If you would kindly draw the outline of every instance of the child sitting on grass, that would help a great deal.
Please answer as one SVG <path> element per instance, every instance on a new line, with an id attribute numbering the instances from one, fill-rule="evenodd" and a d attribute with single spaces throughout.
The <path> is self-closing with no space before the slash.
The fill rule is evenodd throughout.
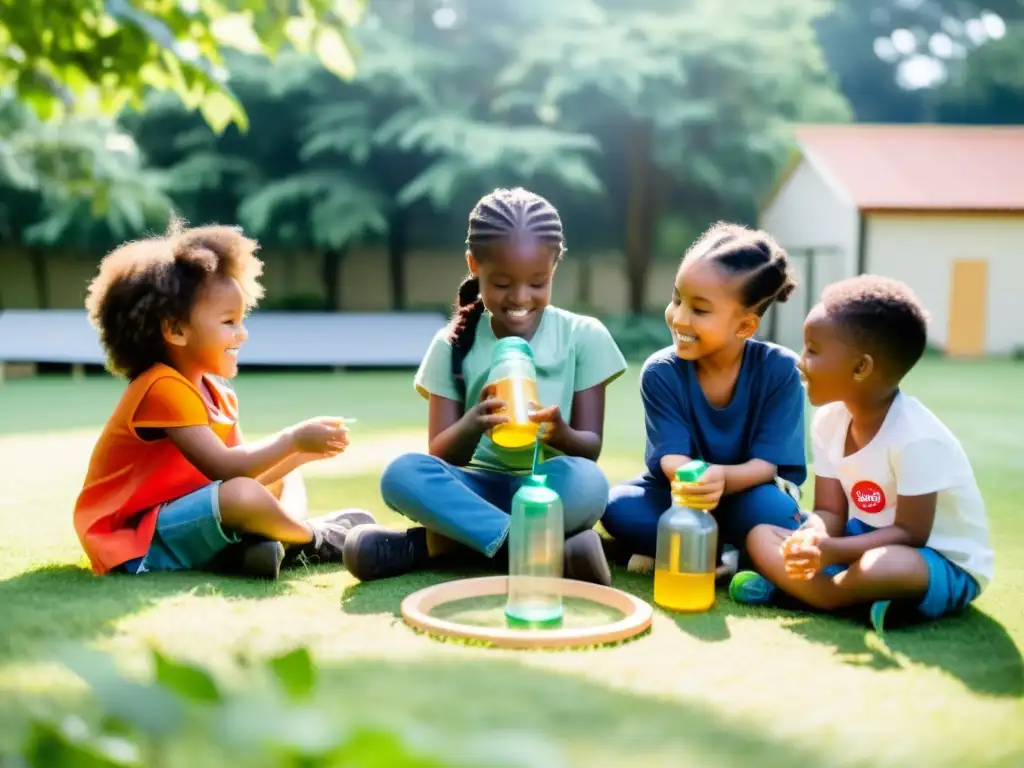
<path id="1" fill-rule="evenodd" d="M 288 544 L 294 556 L 317 562 L 340 561 L 346 532 L 356 524 L 374 522 L 370 514 L 355 509 L 305 522 L 288 511 L 271 489 L 303 463 L 340 454 L 348 445 L 348 433 L 341 419 L 322 417 L 303 422 L 256 443 L 242 443 L 236 396 L 223 380 L 237 375 L 237 354 L 248 335 L 242 320 L 263 294 L 255 243 L 233 227 L 215 226 L 186 229 L 175 221 L 167 235 L 125 244 L 104 258 L 88 292 L 86 307 L 106 352 L 108 369 L 130 381 L 95 446 L 73 516 L 77 533 L 97 575 L 116 569 L 131 572 L 202 569 L 231 559 L 247 575 L 276 579 Z"/>
<path id="2" fill-rule="evenodd" d="M 811 405 L 822 406 L 813 419 L 812 437 L 815 483 L 815 510 L 796 533 L 766 525 L 753 530 L 747 545 L 759 574 L 742 571 L 731 580 L 730 595 L 740 603 L 770 603 L 778 587 L 809 606 L 828 611 L 869 602 L 871 621 L 879 634 L 892 600 L 905 609 L 903 618 L 935 618 L 961 609 L 975 599 L 994 574 L 984 504 L 968 459 L 956 437 L 918 400 L 901 392 L 900 383 L 921 358 L 926 347 L 926 314 L 913 293 L 901 282 L 874 276 L 861 276 L 830 285 L 804 323 L 804 351 L 800 365 Z"/>
<path id="3" fill-rule="evenodd" d="M 776 302 L 785 302 L 797 287 L 786 253 L 767 233 L 728 223 L 717 223 L 689 248 L 679 267 L 665 317 L 674 344 L 648 357 L 641 374 L 640 389 L 646 424 L 645 474 L 628 483 L 613 487 L 602 524 L 618 544 L 621 557 L 632 571 L 653 571 L 659 518 L 672 504 L 673 495 L 691 497 L 714 514 L 720 529 L 720 544 L 732 546 L 742 556 L 749 531 L 763 522 L 794 530 L 799 526 L 799 487 L 806 479 L 804 395 L 796 365 L 798 357 L 787 349 L 754 338 L 765 312 Z M 675 471 L 693 459 L 700 459 L 711 464 L 696 486 L 678 482 Z M 724 557 L 718 575 L 734 574 L 733 557 Z"/>

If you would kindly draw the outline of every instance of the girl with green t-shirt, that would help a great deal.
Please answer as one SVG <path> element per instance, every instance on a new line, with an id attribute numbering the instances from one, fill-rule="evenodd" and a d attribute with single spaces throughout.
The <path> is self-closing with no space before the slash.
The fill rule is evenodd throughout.
<path id="1" fill-rule="evenodd" d="M 610 584 L 610 571 L 598 534 L 592 529 L 605 510 L 610 486 L 596 463 L 602 446 L 606 386 L 625 371 L 627 364 L 609 332 L 598 320 L 550 306 L 553 275 L 564 250 L 562 224 L 557 211 L 546 199 L 523 189 L 498 189 L 482 198 L 470 214 L 466 257 L 471 275 L 460 286 L 456 311 L 449 326 L 437 333 L 416 375 L 414 388 L 429 401 L 429 454 L 411 453 L 398 457 L 385 469 L 381 481 L 382 496 L 388 506 L 423 526 L 400 531 L 374 525 L 357 527 L 347 537 L 343 559 L 349 571 L 362 581 L 400 574 L 425 565 L 430 557 L 453 549 L 453 541 L 491 558 L 501 553 L 509 531 L 511 500 L 532 465 L 533 446 L 513 450 L 496 445 L 487 433 L 508 418 L 496 412 L 503 404 L 485 390 L 493 346 L 501 337 L 516 336 L 527 340 L 534 356 L 541 407 L 530 418 L 544 426 L 541 473 L 564 501 L 565 541 L 565 577 Z"/>

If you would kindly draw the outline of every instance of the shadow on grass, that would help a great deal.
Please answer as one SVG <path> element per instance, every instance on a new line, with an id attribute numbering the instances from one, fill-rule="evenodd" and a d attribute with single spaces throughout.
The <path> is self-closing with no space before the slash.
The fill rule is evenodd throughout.
<path id="1" fill-rule="evenodd" d="M 712 707 L 681 702 L 664 696 L 650 697 L 571 675 L 499 658 L 479 659 L 462 657 L 455 661 L 394 662 L 370 660 L 343 666 L 322 668 L 322 689 L 347 692 L 329 700 L 342 721 L 369 712 L 386 713 L 388 723 L 408 721 L 429 725 L 463 741 L 467 736 L 493 730 L 510 738 L 493 746 L 504 754 L 529 749 L 530 740 L 539 738 L 555 746 L 565 759 L 562 765 L 827 765 L 828 757 L 755 725 L 716 712 Z"/>
<path id="2" fill-rule="evenodd" d="M 70 641 L 87 641 L 110 632 L 118 620 L 141 611 L 164 598 L 185 594 L 227 596 L 251 599 L 260 599 L 288 593 L 291 589 L 291 582 L 305 578 L 309 573 L 301 568 L 282 572 L 281 578 L 275 583 L 202 572 L 151 573 L 135 576 L 120 573 L 97 578 L 89 570 L 75 565 L 47 565 L 0 582 L 0 663 L 15 657 L 37 656 L 44 646 Z"/>
<path id="3" fill-rule="evenodd" d="M 399 618 L 401 601 L 410 594 L 425 588 L 454 580 L 495 575 L 496 571 L 476 564 L 460 563 L 448 565 L 443 569 L 421 571 L 396 577 L 352 584 L 343 590 L 341 598 L 342 611 L 354 615 L 389 614 Z"/>
<path id="4" fill-rule="evenodd" d="M 904 667 L 901 656 L 913 663 L 942 670 L 960 681 L 970 690 L 980 695 L 1015 698 L 1024 697 L 1024 661 L 1015 642 L 998 622 L 971 605 L 963 614 L 935 621 L 887 629 L 883 640 L 875 635 L 860 612 L 840 617 L 805 615 L 783 624 L 785 628 L 809 641 L 833 647 L 838 657 L 847 664 L 884 670 Z"/>
<path id="5" fill-rule="evenodd" d="M 682 631 L 696 639 L 710 643 L 727 641 L 731 636 L 726 620 L 732 617 L 750 615 L 750 610 L 733 602 L 728 598 L 726 585 L 719 584 L 716 589 L 716 602 L 710 611 L 698 613 L 680 613 L 666 610 L 659 607 L 653 602 L 653 576 L 630 573 L 624 569 L 618 568 L 613 570 L 613 586 L 641 598 L 653 606 L 654 610 L 671 619 Z"/>

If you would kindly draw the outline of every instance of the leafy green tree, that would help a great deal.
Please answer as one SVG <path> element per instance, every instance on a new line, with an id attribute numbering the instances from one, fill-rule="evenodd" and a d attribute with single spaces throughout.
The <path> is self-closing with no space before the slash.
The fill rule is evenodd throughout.
<path id="1" fill-rule="evenodd" d="M 226 85 L 224 49 L 237 49 L 253 54 L 273 56 L 285 46 L 316 55 L 326 68 L 342 77 L 351 77 L 355 67 L 345 30 L 359 21 L 364 0 L 303 0 L 299 3 L 243 0 L 0 0 L 0 87 L 9 87 L 44 118 L 69 111 L 96 110 L 112 116 L 128 105 L 139 107 L 149 88 L 176 93 L 189 109 L 197 109 L 218 132 L 232 122 L 244 127 L 247 119 L 235 96 Z"/>
<path id="2" fill-rule="evenodd" d="M 603 149 L 597 172 L 608 192 L 609 212 L 623 236 L 629 283 L 629 306 L 634 313 L 642 312 L 647 277 L 659 228 L 667 213 L 680 210 L 691 223 L 726 216 L 752 220 L 757 199 L 780 168 L 791 140 L 787 124 L 797 120 L 831 121 L 848 119 L 847 105 L 835 89 L 814 36 L 813 22 L 830 9 L 822 0 L 781 0 L 769 3 L 746 0 L 730 4 L 727 14 L 718 2 L 703 0 L 671 6 L 652 0 L 566 0 L 557 5 L 531 0 L 516 5 L 522 10 L 543 5 L 550 14 L 563 14 L 560 22 L 551 21 L 521 40 L 519 55 L 498 80 L 505 91 L 500 105 L 514 115 L 532 110 L 539 116 L 597 137 Z"/>
<path id="3" fill-rule="evenodd" d="M 19 243 L 29 246 L 38 299 L 43 309 L 49 306 L 46 253 L 52 246 L 60 245 L 82 250 L 104 250 L 147 229 L 165 227 L 172 204 L 163 190 L 163 175 L 147 169 L 143 158 L 131 136 L 106 119 L 74 117 L 63 121 L 42 121 L 24 105 L 10 98 L 0 101 L 0 203 L 0 242 Z"/>

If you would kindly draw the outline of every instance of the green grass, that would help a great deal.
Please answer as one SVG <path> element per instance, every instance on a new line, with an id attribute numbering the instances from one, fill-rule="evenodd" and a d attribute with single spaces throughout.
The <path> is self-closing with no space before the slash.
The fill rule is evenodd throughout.
<path id="1" fill-rule="evenodd" d="M 403 595 L 452 575 L 432 572 L 359 585 L 342 568 L 293 571 L 273 585 L 200 574 L 164 574 L 96 579 L 84 567 L 70 515 L 93 435 L 120 395 L 120 383 L 100 377 L 76 383 L 60 377 L 10 382 L 0 390 L 0 700 L 0 752 L 14 740 L 33 710 L 64 711 L 82 703 L 81 682 L 46 657 L 51 645 L 73 640 L 115 652 L 127 668 L 142 668 L 151 646 L 234 676 L 238 657 L 257 659 L 307 644 L 324 670 L 327 707 L 339 723 L 368 713 L 466 735 L 495 727 L 547 737 L 577 765 L 759 764 L 874 765 L 1020 764 L 1024 757 L 1024 677 L 1020 649 L 1024 635 L 1024 522 L 1019 511 L 1024 492 L 1024 366 L 1004 362 L 958 365 L 928 360 L 906 387 L 936 411 L 966 444 L 988 505 L 997 556 L 997 580 L 965 616 L 890 633 L 884 645 L 859 621 L 736 606 L 723 593 L 709 614 L 680 618 L 657 610 L 652 633 L 627 644 L 583 652 L 513 652 L 438 642 L 407 629 L 397 614 Z M 346 474 L 308 477 L 312 507 L 366 506 L 387 522 L 401 523 L 383 508 L 376 489 L 380 466 L 391 454 L 422 438 L 426 406 L 412 391 L 409 373 L 337 375 L 242 375 L 237 382 L 247 435 L 254 436 L 321 412 L 358 417 L 350 460 L 363 448 L 367 460 Z M 625 479 L 641 468 L 643 425 L 634 372 L 610 389 L 604 468 L 613 480 Z M 619 572 L 615 584 L 650 601 L 651 580 Z"/>

